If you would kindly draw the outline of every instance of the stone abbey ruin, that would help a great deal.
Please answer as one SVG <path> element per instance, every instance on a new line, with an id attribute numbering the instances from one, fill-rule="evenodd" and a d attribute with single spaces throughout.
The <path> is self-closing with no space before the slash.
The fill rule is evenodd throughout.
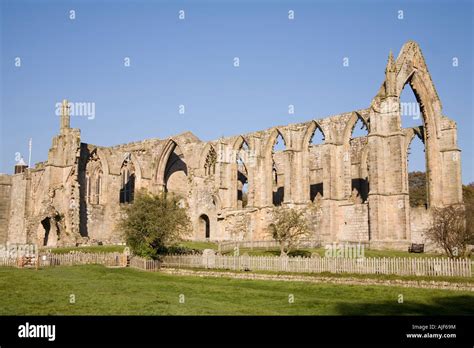
<path id="1" fill-rule="evenodd" d="M 109 147 L 104 147 L 81 142 L 80 130 L 71 128 L 67 102 L 63 106 L 59 134 L 53 138 L 47 161 L 37 164 L 32 168 L 17 164 L 14 175 L 0 175 L 0 243 L 35 243 L 48 246 L 62 246 L 101 242 L 105 244 L 123 242 L 116 225 L 122 205 L 131 203 L 136 192 L 142 188 L 154 193 L 166 191 L 181 195 L 194 227 L 193 240 L 261 240 L 270 238 L 266 231 L 275 207 L 281 205 L 304 210 L 312 229 L 312 237 L 324 242 L 363 241 L 376 248 L 404 248 L 411 243 L 425 243 L 424 234 L 430 222 L 430 208 L 462 203 L 460 151 L 457 145 L 456 123 L 442 114 L 442 107 L 419 46 L 413 42 L 407 42 L 396 59 L 390 54 L 385 72 L 385 80 L 368 108 L 302 123 L 275 127 L 266 130 L 204 142 L 189 132 L 165 139 L 153 139 Z M 410 144 L 416 136 L 424 142 L 426 159 L 427 206 L 412 208 L 409 203 L 407 158 Z M 420 105 L 424 126 L 410 128 L 401 128 L 400 94 L 407 83 L 412 88 Z M 352 138 L 352 130 L 359 120 L 367 130 L 367 136 Z M 321 144 L 313 144 L 311 140 L 315 132 L 321 132 L 324 140 Z M 283 140 L 286 149 L 277 151 L 273 148 L 278 138 Z"/>

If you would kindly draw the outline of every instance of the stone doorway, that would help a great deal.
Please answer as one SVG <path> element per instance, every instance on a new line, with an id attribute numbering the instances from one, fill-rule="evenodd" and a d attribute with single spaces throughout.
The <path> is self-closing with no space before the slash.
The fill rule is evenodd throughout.
<path id="1" fill-rule="evenodd" d="M 200 236 L 202 236 L 204 235 L 206 239 L 209 239 L 210 237 L 210 221 L 208 216 L 204 214 L 202 214 L 199 219 L 199 222 Z"/>

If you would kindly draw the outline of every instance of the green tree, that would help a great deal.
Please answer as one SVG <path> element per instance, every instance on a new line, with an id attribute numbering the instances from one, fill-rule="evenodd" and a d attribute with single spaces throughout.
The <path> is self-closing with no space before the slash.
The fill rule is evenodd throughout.
<path id="1" fill-rule="evenodd" d="M 283 256 L 288 254 L 295 246 L 298 240 L 301 238 L 307 237 L 310 231 L 305 217 L 303 211 L 299 211 L 282 207 L 279 207 L 274 209 L 273 218 L 274 222 L 268 226 L 268 233 L 280 244 L 280 255 Z"/>
<path id="2" fill-rule="evenodd" d="M 427 202 L 426 177 L 426 173 L 424 172 L 417 171 L 408 173 L 409 193 L 410 207 L 425 206 Z"/>
<path id="3" fill-rule="evenodd" d="M 179 197 L 168 194 L 153 195 L 144 191 L 140 191 L 135 198 L 133 204 L 124 207 L 124 213 L 119 226 L 124 235 L 127 244 L 135 255 L 154 258 L 158 258 L 158 255 L 190 233 L 190 221 L 185 208 L 181 208 Z"/>

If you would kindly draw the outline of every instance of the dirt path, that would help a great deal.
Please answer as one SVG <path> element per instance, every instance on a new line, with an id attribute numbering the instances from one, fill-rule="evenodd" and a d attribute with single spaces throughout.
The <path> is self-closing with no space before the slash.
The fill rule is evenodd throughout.
<path id="1" fill-rule="evenodd" d="M 228 278 L 254 280 L 286 281 L 297 282 L 355 285 L 372 285 L 393 286 L 413 288 L 441 289 L 443 290 L 474 291 L 474 283 L 457 283 L 441 281 L 411 280 L 385 280 L 368 278 L 364 279 L 348 277 L 340 278 L 333 277 L 311 276 L 285 275 L 277 274 L 273 275 L 269 274 L 253 273 L 217 272 L 211 270 L 207 271 L 186 269 L 162 268 L 160 272 L 168 274 L 187 276 L 209 277 L 220 278 Z"/>

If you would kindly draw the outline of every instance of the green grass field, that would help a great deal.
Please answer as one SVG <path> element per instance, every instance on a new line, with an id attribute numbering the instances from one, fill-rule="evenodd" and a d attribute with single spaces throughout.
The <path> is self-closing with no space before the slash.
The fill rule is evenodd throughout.
<path id="1" fill-rule="evenodd" d="M 339 285 L 230 279 L 224 278 L 205 278 L 151 273 L 130 269 L 114 269 L 93 265 L 85 266 L 46 268 L 38 270 L 30 269 L 0 268 L 0 315 L 453 315 L 457 314 L 474 315 L 474 294 L 470 292 L 379 286 Z M 75 295 L 75 304 L 70 303 L 70 294 Z M 180 294 L 184 295 L 185 303 L 179 303 Z M 289 303 L 289 295 L 294 295 L 294 303 Z M 398 303 L 399 294 L 403 295 L 403 303 Z"/>

